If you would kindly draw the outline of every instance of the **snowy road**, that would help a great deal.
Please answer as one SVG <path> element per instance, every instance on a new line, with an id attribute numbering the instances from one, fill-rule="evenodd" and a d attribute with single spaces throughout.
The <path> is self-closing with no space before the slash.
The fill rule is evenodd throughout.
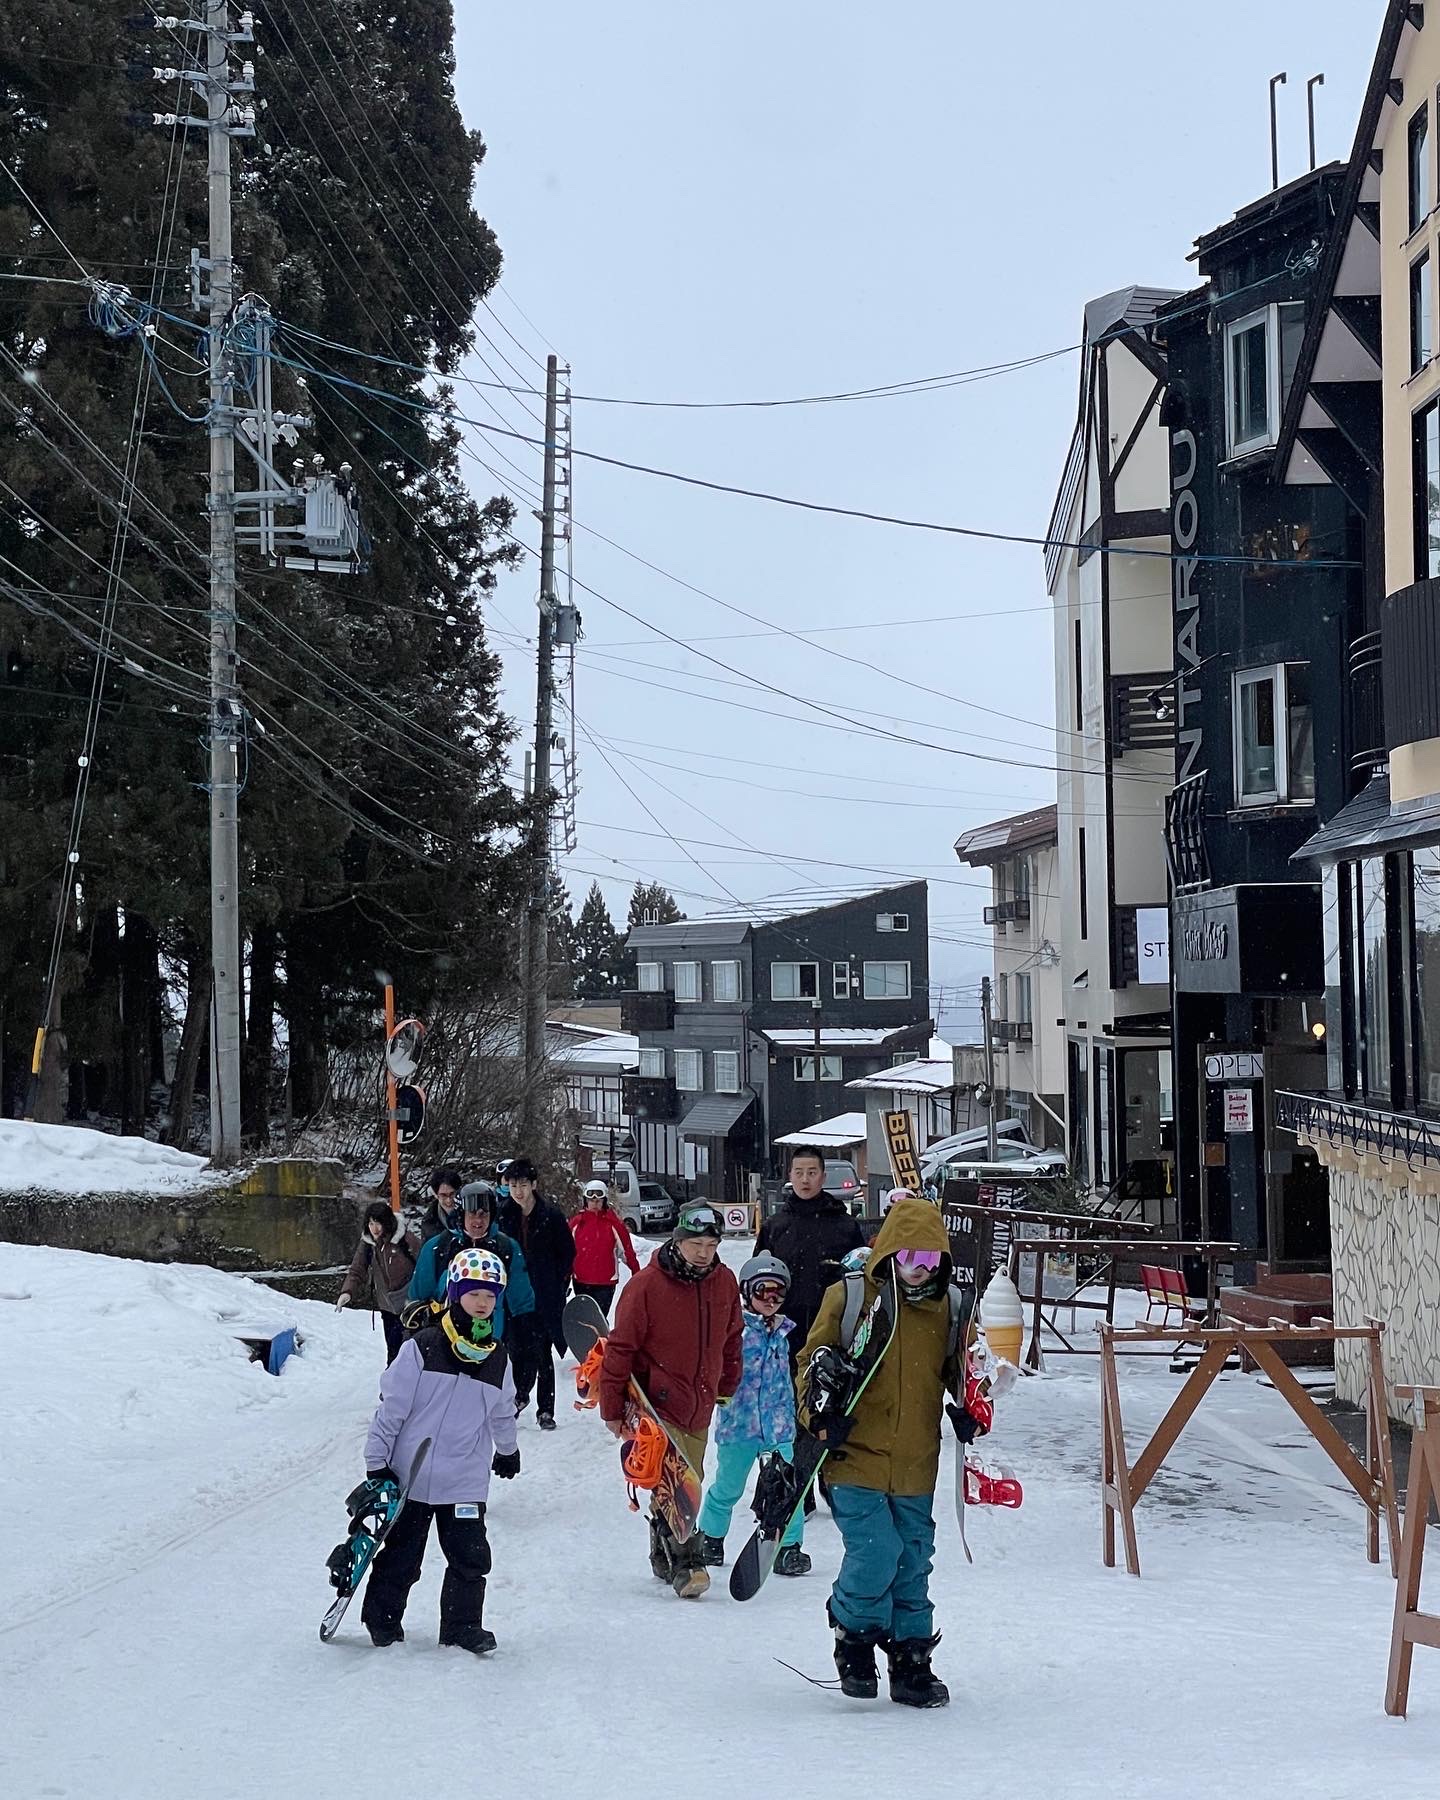
<path id="1" fill-rule="evenodd" d="M 365 1320 L 289 1303 L 226 1276 L 0 1245 L 0 1439 L 12 1536 L 0 1575 L 0 1793 L 17 1800 L 66 1795 L 87 1800 L 324 1800 L 436 1791 L 617 1800 L 668 1792 L 729 1800 L 757 1780 L 802 1800 L 855 1786 L 882 1798 L 956 1787 L 1013 1800 L 1126 1800 L 1239 1791 L 1237 1772 L 1290 1800 L 1358 1800 L 1383 1785 L 1428 1792 L 1440 1761 L 1440 1655 L 1418 1653 L 1409 1723 L 1385 1719 L 1381 1699 L 1393 1587 L 1363 1560 L 1363 1521 L 1275 1395 L 1246 1377 L 1226 1376 L 1139 1510 L 1142 1582 L 1099 1564 L 1094 1363 L 1068 1363 L 1010 1397 L 996 1442 L 1026 1480 L 1021 1512 L 971 1517 L 976 1568 L 965 1568 L 951 1514 L 942 1510 L 936 1590 L 951 1708 L 931 1715 L 851 1703 L 807 1686 L 774 1659 L 829 1676 L 823 1604 L 839 1541 L 824 1514 L 808 1535 L 817 1570 L 806 1582 L 773 1582 L 743 1610 L 718 1587 L 701 1603 L 680 1603 L 648 1576 L 643 1522 L 626 1512 L 612 1445 L 593 1418 L 565 1410 L 553 1436 L 522 1423 L 523 1476 L 491 1496 L 496 1567 L 486 1614 L 501 1647 L 485 1664 L 434 1646 L 439 1556 L 414 1593 L 405 1646 L 374 1652 L 353 1613 L 333 1646 L 318 1643 L 326 1553 L 338 1537 L 382 1358 Z M 302 1317 L 308 1347 L 277 1382 L 247 1365 L 232 1345 L 241 1318 Z M 1127 1420 L 1135 1433 L 1158 1417 L 1175 1384 L 1160 1363 L 1124 1371 Z"/>

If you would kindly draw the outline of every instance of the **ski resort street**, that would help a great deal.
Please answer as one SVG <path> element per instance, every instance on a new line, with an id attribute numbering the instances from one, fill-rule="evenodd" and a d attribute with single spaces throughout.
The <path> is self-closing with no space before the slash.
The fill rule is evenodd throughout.
<path id="1" fill-rule="evenodd" d="M 920 1717 L 886 1703 L 849 1703 L 789 1671 L 832 1676 L 823 1604 L 840 1546 L 824 1506 L 806 1534 L 815 1572 L 803 1581 L 773 1580 L 743 1609 L 717 1584 L 700 1603 L 681 1603 L 649 1576 L 643 1521 L 627 1512 L 613 1439 L 569 1406 L 572 1364 L 564 1364 L 558 1431 L 521 1420 L 522 1475 L 490 1495 L 495 1565 L 487 1614 L 500 1646 L 486 1661 L 434 1645 L 441 1560 L 433 1547 L 399 1646 L 372 1649 L 354 1608 L 330 1647 L 316 1632 L 330 1598 L 324 1559 L 341 1534 L 384 1353 L 367 1317 L 343 1315 L 216 1272 L 0 1244 L 0 1446 L 11 1535 L 0 1579 L 0 1791 L 12 1799 L 317 1800 L 437 1791 L 617 1800 L 675 1791 L 710 1800 L 755 1779 L 806 1800 L 859 1781 L 876 1797 L 957 1789 L 1020 1800 L 1147 1800 L 1184 1787 L 1208 1795 L 1204 1747 L 1218 1735 L 1263 1792 L 1282 1768 L 1286 1800 L 1360 1800 L 1382 1766 L 1396 1791 L 1427 1792 L 1440 1761 L 1440 1669 L 1418 1658 L 1408 1723 L 1386 1718 L 1380 1707 L 1393 1592 L 1388 1572 L 1365 1563 L 1363 1515 L 1276 1396 L 1250 1376 L 1224 1375 L 1139 1509 L 1143 1580 L 1100 1566 L 1096 1363 L 1064 1358 L 1006 1399 L 993 1441 L 1026 1485 L 1019 1512 L 970 1511 L 974 1568 L 966 1568 L 953 1518 L 949 1437 L 939 1497 L 936 1667 L 952 1688 L 950 1709 Z M 1158 1419 L 1176 1383 L 1160 1358 L 1121 1370 L 1132 1441 Z M 246 1361 L 236 1331 L 298 1319 L 306 1342 L 277 1380 Z M 1245 1623 L 1226 1615 L 1219 1593 L 1246 1595 Z"/>

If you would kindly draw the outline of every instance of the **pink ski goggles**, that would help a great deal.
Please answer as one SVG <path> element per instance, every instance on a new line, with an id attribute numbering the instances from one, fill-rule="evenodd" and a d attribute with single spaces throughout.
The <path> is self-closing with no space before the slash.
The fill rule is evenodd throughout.
<path id="1" fill-rule="evenodd" d="M 943 1252 L 929 1250 L 913 1249 L 901 1249 L 895 1252 L 895 1259 L 899 1267 L 933 1272 L 939 1269 Z"/>

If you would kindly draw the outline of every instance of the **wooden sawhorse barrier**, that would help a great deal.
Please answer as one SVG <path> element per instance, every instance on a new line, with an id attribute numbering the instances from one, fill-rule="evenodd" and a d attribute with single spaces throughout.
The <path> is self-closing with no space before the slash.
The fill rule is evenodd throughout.
<path id="1" fill-rule="evenodd" d="M 1372 1564 L 1379 1561 L 1379 1528 L 1382 1512 L 1386 1522 L 1392 1575 L 1399 1568 L 1400 1536 L 1381 1350 L 1383 1323 L 1372 1321 L 1362 1327 L 1338 1327 L 1327 1321 L 1308 1326 L 1136 1327 L 1123 1330 L 1101 1323 L 1102 1536 L 1104 1566 L 1115 1567 L 1115 1525 L 1118 1517 L 1123 1535 L 1128 1572 L 1140 1574 L 1133 1510 L 1218 1374 L 1238 1350 L 1262 1369 L 1367 1508 L 1367 1554 Z M 1367 1442 L 1363 1464 L 1320 1410 L 1279 1355 L 1279 1346 L 1315 1341 L 1360 1340 L 1368 1343 Z M 1116 1343 L 1195 1343 L 1202 1353 L 1139 1458 L 1131 1465 L 1126 1449 L 1118 1385 Z M 1440 1622 L 1425 1622 L 1433 1636 L 1419 1635 L 1416 1640 L 1440 1644 Z M 1435 1445 L 1440 1456 L 1440 1417 L 1437 1413 Z"/>
<path id="2" fill-rule="evenodd" d="M 1413 1648 L 1417 1643 L 1440 1649 L 1440 1614 L 1427 1614 L 1418 1609 L 1429 1510 L 1432 1498 L 1440 1497 L 1440 1386 L 1397 1386 L 1396 1395 L 1415 1401 L 1416 1415 L 1412 1441 L 1405 1515 L 1384 1707 L 1390 1716 L 1406 1716 Z"/>

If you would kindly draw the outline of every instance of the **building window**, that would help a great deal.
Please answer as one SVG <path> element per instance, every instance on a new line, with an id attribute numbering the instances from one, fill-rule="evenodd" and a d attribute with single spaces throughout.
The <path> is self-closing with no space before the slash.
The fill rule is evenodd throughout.
<path id="1" fill-rule="evenodd" d="M 1423 105 L 1410 121 L 1408 129 L 1408 232 L 1413 234 L 1427 217 L 1431 209 L 1431 193 L 1428 151 L 1428 108 Z"/>
<path id="2" fill-rule="evenodd" d="M 638 1073 L 642 1078 L 663 1079 L 665 1075 L 665 1053 L 663 1047 L 641 1047 L 639 1051 Z"/>
<path id="3" fill-rule="evenodd" d="M 1079 935 L 1082 941 L 1088 939 L 1088 877 L 1086 829 L 1082 826 L 1077 830 L 1077 872 Z"/>
<path id="4" fill-rule="evenodd" d="M 703 1051 L 691 1049 L 678 1049 L 674 1052 L 676 1088 L 683 1092 L 703 1092 Z"/>
<path id="5" fill-rule="evenodd" d="M 772 963 L 770 967 L 771 985 L 771 997 L 773 1001 L 818 999 L 818 962 L 800 963 Z"/>
<path id="6" fill-rule="evenodd" d="M 837 1000 L 848 1001 L 851 997 L 851 983 L 850 966 L 848 960 L 832 962 L 832 997 Z"/>
<path id="7" fill-rule="evenodd" d="M 712 999 L 717 1002 L 739 1002 L 741 998 L 741 965 L 738 960 L 712 961 L 711 971 Z"/>
<path id="8" fill-rule="evenodd" d="M 905 913 L 881 913 L 876 916 L 876 932 L 909 932 L 909 915 Z"/>
<path id="9" fill-rule="evenodd" d="M 840 1082 L 843 1076 L 843 1059 L 839 1056 L 821 1054 L 820 1062 L 820 1081 L 825 1082 Z M 796 1081 L 813 1083 L 815 1079 L 815 1057 L 811 1055 L 794 1057 L 794 1072 Z"/>
<path id="10" fill-rule="evenodd" d="M 715 1051 L 713 1055 L 713 1070 L 714 1092 L 728 1094 L 738 1093 L 740 1088 L 740 1061 L 738 1051 Z"/>
<path id="11" fill-rule="evenodd" d="M 909 999 L 911 994 L 909 961 L 867 961 L 863 964 L 863 992 L 865 1000 Z"/>
<path id="12" fill-rule="evenodd" d="M 1384 857 L 1373 857 L 1355 865 L 1354 989 L 1358 1002 L 1356 1011 L 1360 1029 L 1360 1070 L 1362 1090 L 1367 1097 L 1385 1100 L 1391 1098 L 1390 965 L 1387 900 Z"/>
<path id="13" fill-rule="evenodd" d="M 1417 1070 L 1417 1102 L 1428 1109 L 1440 1109 L 1440 848 L 1428 847 L 1414 851 L 1412 862 Z"/>
<path id="14" fill-rule="evenodd" d="M 1235 746 L 1235 793 L 1238 806 L 1313 801 L 1315 790 L 1313 728 L 1308 666 L 1278 664 L 1234 674 L 1232 700 Z"/>
<path id="15" fill-rule="evenodd" d="M 1078 617 L 1074 622 L 1073 633 L 1074 690 L 1073 701 L 1074 730 L 1078 734 L 1083 734 L 1083 677 L 1082 622 Z"/>
<path id="16" fill-rule="evenodd" d="M 1229 454 L 1234 457 L 1272 446 L 1276 440 L 1280 404 L 1279 361 L 1275 327 L 1277 322 L 1273 308 L 1265 308 L 1226 326 L 1227 436 Z"/>
<path id="17" fill-rule="evenodd" d="M 1013 887 L 1012 899 L 1029 904 L 1031 891 L 1031 866 L 1029 857 L 1019 857 L 1014 864 Z"/>
<path id="18" fill-rule="evenodd" d="M 663 990 L 663 964 L 656 962 L 639 961 L 638 966 L 638 987 L 640 992 L 659 992 Z"/>
<path id="19" fill-rule="evenodd" d="M 701 966 L 698 961 L 677 962 L 673 966 L 674 993 L 677 1001 L 696 1002 L 702 1000 Z"/>
<path id="20" fill-rule="evenodd" d="M 1433 326 L 1430 273 L 1430 257 L 1428 251 L 1411 264 L 1409 276 L 1410 368 L 1412 375 L 1419 372 L 1431 359 L 1433 348 Z"/>
<path id="21" fill-rule="evenodd" d="M 1415 549 L 1414 558 L 1414 580 L 1440 577 L 1440 402 L 1433 402 L 1415 415 L 1412 429 Z"/>

